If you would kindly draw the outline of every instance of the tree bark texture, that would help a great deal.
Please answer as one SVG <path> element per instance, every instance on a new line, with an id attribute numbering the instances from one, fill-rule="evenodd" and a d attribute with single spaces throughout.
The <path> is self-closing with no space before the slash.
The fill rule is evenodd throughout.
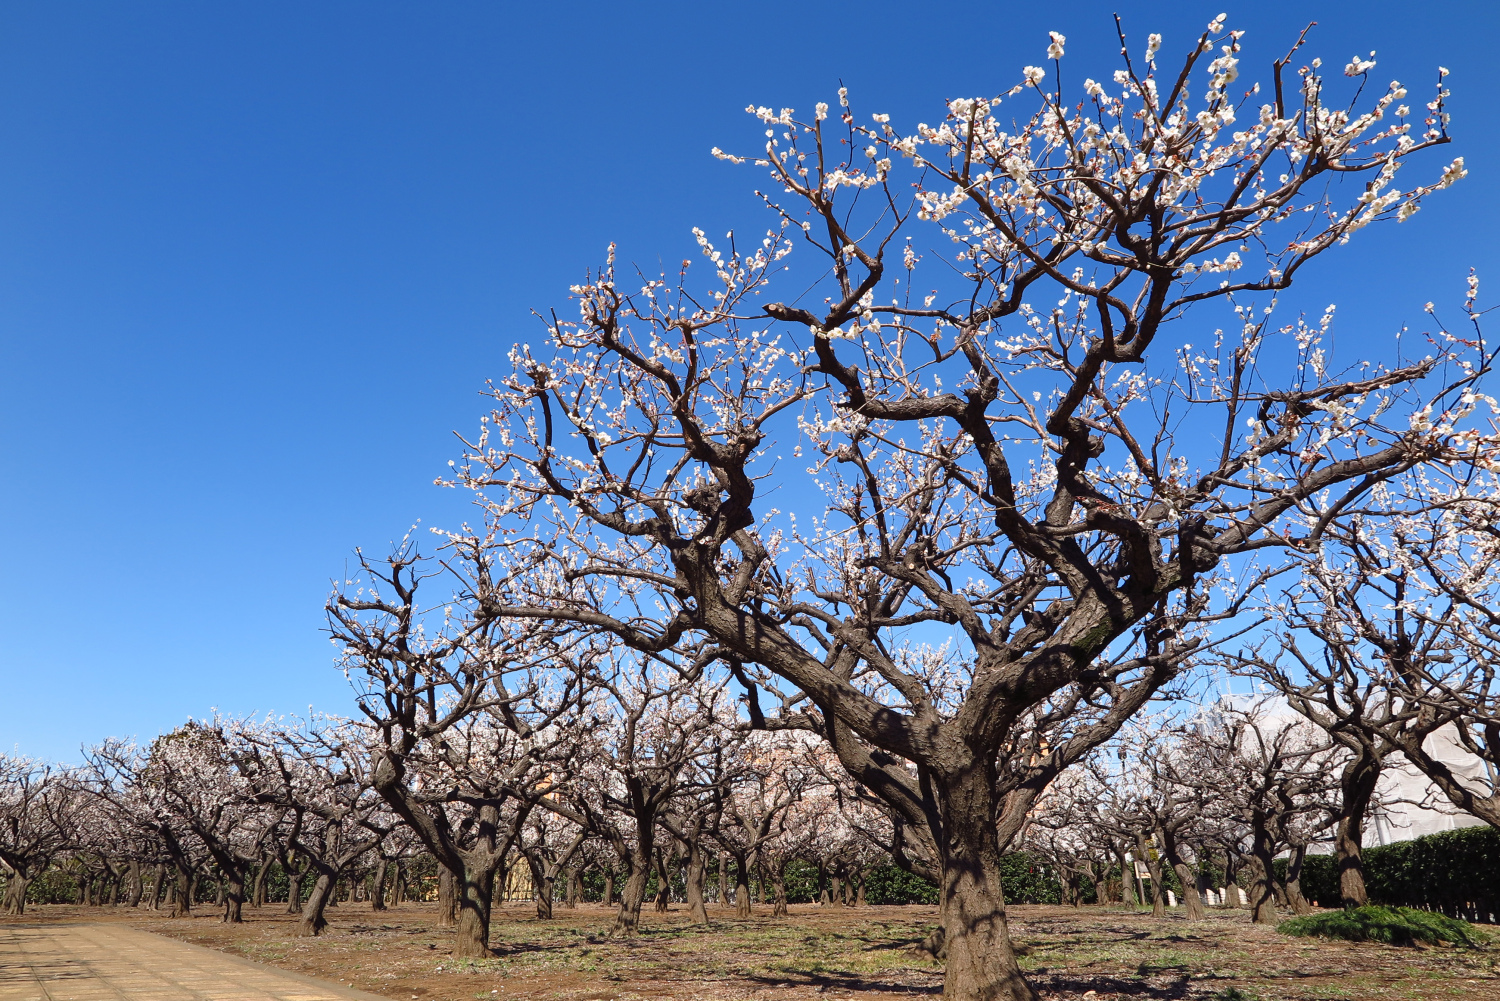
<path id="1" fill-rule="evenodd" d="M 438 869 L 438 905 L 437 924 L 441 927 L 452 927 L 456 924 L 457 912 L 457 902 L 455 888 L 455 876 L 448 868 L 440 863 Z"/>
<path id="2" fill-rule="evenodd" d="M 691 920 L 696 923 L 706 924 L 708 920 L 705 899 L 706 861 L 700 844 L 696 842 L 690 844 L 688 851 L 685 889 Z"/>
<path id="3" fill-rule="evenodd" d="M 1273 879 L 1274 845 L 1268 832 L 1262 827 L 1254 829 L 1252 852 L 1250 863 L 1251 875 L 1250 902 L 1253 924 L 1275 925 L 1277 919 L 1272 885 Z"/>
<path id="4" fill-rule="evenodd" d="M 224 892 L 222 921 L 229 923 L 243 923 L 242 908 L 246 898 L 244 878 L 244 871 L 236 870 L 226 876 L 225 881 L 227 885 Z"/>
<path id="5" fill-rule="evenodd" d="M 1313 908 L 1301 890 L 1300 877 L 1306 858 L 1307 846 L 1299 845 L 1293 849 L 1288 860 L 1286 884 L 1285 884 L 1289 907 L 1298 915 L 1312 914 Z"/>
<path id="6" fill-rule="evenodd" d="M 969 767 L 935 778 L 944 837 L 940 843 L 942 853 L 941 910 L 946 963 L 943 996 L 952 1001 L 1036 1001 L 1037 996 L 1021 974 L 1009 937 L 1001 877 L 1001 854 L 995 831 L 994 776 L 980 762 L 970 762 Z"/>
<path id="7" fill-rule="evenodd" d="M 459 905 L 453 954 L 456 958 L 486 958 L 490 955 L 488 940 L 495 873 L 499 862 L 493 861 L 488 864 L 474 864 L 466 859 L 466 869 L 460 882 Z"/>
<path id="8" fill-rule="evenodd" d="M 336 882 L 334 875 L 329 872 L 320 872 L 307 901 L 301 911 L 301 918 L 298 925 L 298 934 L 302 936 L 317 936 L 328 925 L 324 912 L 335 890 Z"/>
<path id="9" fill-rule="evenodd" d="M 386 910 L 387 877 L 389 869 L 389 862 L 382 858 L 377 865 L 374 873 L 372 889 L 370 896 L 373 911 L 382 911 Z"/>
<path id="10" fill-rule="evenodd" d="M 4 913 L 11 916 L 19 916 L 24 914 L 27 891 L 31 880 L 20 873 L 12 871 L 8 879 L 4 904 Z"/>
<path id="11" fill-rule="evenodd" d="M 1341 902 L 1344 908 L 1360 907 L 1368 903 L 1362 855 L 1362 838 L 1364 822 L 1380 775 L 1380 761 L 1371 753 L 1361 753 L 1348 762 L 1341 775 L 1342 805 L 1335 833 L 1335 845 Z"/>
<path id="12" fill-rule="evenodd" d="M 612 936 L 629 937 L 638 933 L 641 910 L 652 864 L 649 841 L 643 849 L 639 844 L 632 849 L 627 857 L 628 875 L 621 896 L 616 922 L 611 931 Z"/>

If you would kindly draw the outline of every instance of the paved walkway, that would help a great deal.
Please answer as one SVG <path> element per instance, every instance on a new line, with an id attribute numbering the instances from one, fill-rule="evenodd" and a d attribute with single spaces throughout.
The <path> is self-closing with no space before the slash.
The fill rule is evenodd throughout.
<path id="1" fill-rule="evenodd" d="M 388 1001 L 378 996 L 258 964 L 244 959 L 115 924 L 0 924 L 0 1001 L 315 1001 Z"/>

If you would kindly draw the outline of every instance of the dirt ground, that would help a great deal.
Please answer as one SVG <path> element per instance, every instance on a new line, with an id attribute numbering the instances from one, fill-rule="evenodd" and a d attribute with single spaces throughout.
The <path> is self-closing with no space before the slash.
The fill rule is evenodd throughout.
<path id="1" fill-rule="evenodd" d="M 634 941 L 607 940 L 610 914 L 596 905 L 558 911 L 555 920 L 539 923 L 530 904 L 497 908 L 490 938 L 495 957 L 484 961 L 451 960 L 449 932 L 435 926 L 435 905 L 407 905 L 382 913 L 347 903 L 330 910 L 331 926 L 317 939 L 295 937 L 295 922 L 276 905 L 247 910 L 243 926 L 223 925 L 209 907 L 184 920 L 115 908 L 31 907 L 21 921 L 123 920 L 155 932 L 404 1001 L 551 999 L 562 1001 L 730 1001 L 800 1001 L 870 992 L 878 996 L 939 994 L 942 968 L 913 949 L 936 921 L 933 907 L 794 908 L 789 920 L 760 915 L 744 921 L 714 910 L 710 926 L 692 926 L 683 910 L 645 914 L 643 933 Z M 1290 938 L 1249 924 L 1247 911 L 1219 910 L 1200 923 L 1110 909 L 1015 905 L 1011 910 L 1012 932 L 1024 955 L 1021 964 L 1045 998 L 1312 1001 L 1319 999 L 1452 999 L 1500 1001 L 1500 942 L 1483 948 L 1409 948 Z"/>

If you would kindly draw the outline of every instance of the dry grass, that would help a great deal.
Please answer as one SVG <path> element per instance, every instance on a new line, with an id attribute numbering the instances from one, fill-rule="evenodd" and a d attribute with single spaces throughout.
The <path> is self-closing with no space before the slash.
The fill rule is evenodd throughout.
<path id="1" fill-rule="evenodd" d="M 332 926 L 318 939 L 297 938 L 294 921 L 274 906 L 248 913 L 245 925 L 227 927 L 207 912 L 182 920 L 101 908 L 43 907 L 22 920 L 127 920 L 153 931 L 405 1001 L 458 1001 L 517 998 L 569 1001 L 650 1001 L 754 998 L 777 1001 L 868 993 L 879 996 L 941 993 L 941 967 L 913 949 L 936 920 L 932 907 L 794 908 L 792 918 L 736 920 L 720 911 L 709 926 L 692 926 L 678 909 L 661 916 L 647 911 L 643 933 L 632 942 L 606 939 L 611 916 L 598 906 L 563 911 L 551 922 L 538 922 L 529 905 L 497 909 L 492 932 L 493 959 L 456 962 L 449 957 L 450 933 L 435 926 L 431 904 L 374 914 L 366 905 L 345 905 L 331 911 Z M 1028 974 L 1047 998 L 1317 1001 L 1324 999 L 1500 999 L 1500 950 L 1484 947 L 1401 948 L 1387 945 L 1292 938 L 1250 925 L 1245 911 L 1218 911 L 1200 923 L 1115 910 L 1020 906 L 1011 909 L 1012 929 Z"/>

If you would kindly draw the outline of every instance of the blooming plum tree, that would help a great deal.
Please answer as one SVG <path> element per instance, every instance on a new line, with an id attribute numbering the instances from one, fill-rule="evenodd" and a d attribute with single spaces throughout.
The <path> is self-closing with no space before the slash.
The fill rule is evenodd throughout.
<path id="1" fill-rule="evenodd" d="M 548 317 L 542 345 L 517 344 L 492 406 L 447 483 L 475 490 L 488 517 L 482 530 L 452 541 L 491 554 L 496 582 L 475 604 L 486 617 L 604 630 L 644 656 L 687 666 L 719 662 L 745 683 L 758 722 L 821 732 L 850 773 L 899 815 L 909 855 L 939 876 L 950 998 L 1034 998 L 1009 948 L 999 856 L 1051 780 L 1111 737 L 1208 642 L 1208 624 L 1236 616 L 1255 579 L 1315 542 L 1375 480 L 1427 463 L 1469 463 L 1492 446 L 1470 429 L 1463 391 L 1485 366 L 1468 345 L 1436 333 L 1431 354 L 1411 360 L 1369 349 L 1354 369 L 1334 370 L 1318 323 L 1274 320 L 1276 300 L 1311 260 L 1376 221 L 1409 219 L 1426 196 L 1465 175 L 1462 159 L 1403 189 L 1395 180 L 1406 161 L 1448 141 L 1444 85 L 1415 117 L 1400 83 L 1365 97 L 1372 60 L 1350 63 L 1347 95 L 1312 60 L 1292 70 L 1302 39 L 1272 65 L 1268 95 L 1238 82 L 1243 36 L 1216 17 L 1174 70 L 1163 66 L 1159 36 L 1122 49 L 1121 65 L 1104 84 L 1064 73 L 1064 38 L 1052 35 L 1049 68 L 1030 67 L 996 94 L 951 100 L 940 123 L 901 130 L 885 114 L 859 119 L 844 92 L 809 115 L 751 106 L 765 137 L 760 152 L 716 155 L 770 170 L 766 201 L 779 222 L 755 245 L 696 236 L 711 275 L 626 275 L 612 248 L 604 268 L 574 288 L 575 318 Z M 796 235 L 818 260 L 784 296 L 775 292 L 795 245 Z M 1317 502 L 1326 516 L 1296 536 L 1292 516 Z M 1189 344 L 1187 315 L 1207 340 Z"/>

